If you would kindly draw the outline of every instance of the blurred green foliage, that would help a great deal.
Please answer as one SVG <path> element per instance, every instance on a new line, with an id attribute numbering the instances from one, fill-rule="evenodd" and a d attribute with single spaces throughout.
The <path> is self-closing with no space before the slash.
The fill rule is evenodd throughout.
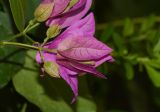
<path id="1" fill-rule="evenodd" d="M 70 102 L 72 93 L 69 87 L 60 79 L 55 79 L 48 77 L 41 78 L 39 73 L 38 66 L 34 60 L 35 52 L 31 51 L 28 51 L 11 47 L 0 47 L 0 112 L 65 112 L 139 112 L 160 112 L 160 27 L 160 1 L 156 0 L 98 0 L 94 0 L 92 11 L 94 11 L 96 20 L 96 37 L 110 46 L 114 50 L 112 54 L 115 59 L 114 63 L 107 64 L 107 62 L 97 69 L 108 76 L 107 80 L 100 79 L 88 76 L 79 77 L 79 97 L 76 103 L 71 105 Z M 18 33 L 18 30 L 22 30 L 29 20 L 33 18 L 33 13 L 35 8 L 39 2 L 39 0 L 0 0 L 0 41 L 9 39 L 13 34 Z M 34 38 L 38 38 L 37 31 L 44 31 L 40 28 L 28 34 Z M 19 39 L 16 41 L 25 42 L 27 41 L 24 39 Z"/>

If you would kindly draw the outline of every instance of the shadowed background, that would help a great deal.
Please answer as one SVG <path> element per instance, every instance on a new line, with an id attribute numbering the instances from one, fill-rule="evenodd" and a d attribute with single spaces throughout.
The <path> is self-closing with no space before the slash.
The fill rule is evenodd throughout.
<path id="1" fill-rule="evenodd" d="M 9 47 L 0 47 L 0 112 L 67 112 L 139 112 L 160 112 L 160 33 L 159 29 L 160 17 L 160 0 L 94 0 L 94 2 L 91 11 L 94 12 L 96 20 L 96 37 L 114 49 L 112 54 L 115 59 L 115 63 L 105 63 L 97 69 L 109 77 L 107 80 L 101 79 L 88 75 L 79 77 L 79 98 L 76 104 L 71 105 L 70 102 L 72 93 L 64 81 L 53 79 L 49 77 L 43 78 L 39 77 L 38 68 L 34 63 L 32 53 L 17 48 Z M 12 35 L 18 33 L 18 31 L 15 26 L 10 9 L 8 0 L 0 0 L 0 41 L 4 40 L 8 38 Z M 24 0 L 26 5 L 25 10 L 27 17 L 25 15 L 26 23 L 33 18 L 33 12 L 40 0 Z M 34 39 L 39 41 L 43 40 L 45 34 L 46 28 L 43 23 L 42 25 L 31 32 L 28 35 Z M 18 39 L 21 42 L 26 42 L 26 40 Z M 43 98 L 43 102 L 39 100 Z M 25 87 L 29 88 L 26 91 Z M 26 63 L 24 66 L 24 60 Z"/>

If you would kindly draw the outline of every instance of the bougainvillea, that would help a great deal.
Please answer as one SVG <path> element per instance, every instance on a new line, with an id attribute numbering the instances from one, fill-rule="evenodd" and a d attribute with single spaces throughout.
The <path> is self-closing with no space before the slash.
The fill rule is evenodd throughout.
<path id="1" fill-rule="evenodd" d="M 160 112 L 160 33 L 159 29 L 160 19 L 159 0 L 100 0 L 0 0 L 0 111 L 5 112 L 26 112 L 30 111 L 37 112 L 113 112 L 130 112 L 134 111 L 145 112 Z"/>
<path id="2" fill-rule="evenodd" d="M 95 25 L 93 14 L 92 13 L 83 19 L 78 21 L 74 24 L 73 24 L 66 30 L 54 40 L 46 44 L 45 48 L 51 49 L 56 49 L 57 51 L 56 53 L 52 53 L 44 52 L 42 54 L 44 60 L 40 59 L 42 58 L 39 52 L 37 55 L 37 59 L 36 57 L 38 63 L 46 65 L 46 64 L 49 66 L 43 66 L 42 69 L 43 70 L 50 74 L 48 75 L 54 76 L 59 78 L 59 76 L 63 78 L 70 86 L 71 87 L 74 94 L 74 97 L 72 103 L 76 98 L 78 94 L 78 82 L 77 78 L 78 74 L 85 72 L 87 72 L 93 74 L 93 75 L 101 78 L 105 78 L 106 77 L 99 72 L 95 69 L 95 68 L 100 65 L 106 61 L 113 61 L 112 57 L 110 55 L 112 49 L 107 46 L 101 42 L 99 41 L 94 37 Z M 47 70 L 51 70 L 48 68 L 54 69 L 53 73 Z M 49 65 L 49 62 L 53 64 Z"/>
<path id="3" fill-rule="evenodd" d="M 34 49 L 38 51 L 36 58 L 36 61 L 40 64 L 41 70 L 43 74 L 47 74 L 53 77 L 60 78 L 64 79 L 72 89 L 74 96 L 72 102 L 76 101 L 78 94 L 78 78 L 79 74 L 84 74 L 88 73 L 101 78 L 105 78 L 107 77 L 95 69 L 103 63 L 107 61 L 109 62 L 113 62 L 113 59 L 111 55 L 112 49 L 94 37 L 95 31 L 95 21 L 93 13 L 88 13 L 92 3 L 92 0 L 41 0 L 41 2 L 36 9 L 34 14 L 35 18 L 29 22 L 28 26 L 16 37 L 25 36 L 28 40 L 32 42 L 32 45 L 25 44 L 13 42 L 1 42 L 0 44 L 4 45 L 8 44 L 9 45 L 15 45 L 23 47 L 28 48 Z M 36 42 L 26 34 L 31 30 L 36 27 L 41 23 L 39 22 L 46 22 L 46 25 L 49 27 L 46 32 L 46 36 L 44 39 L 43 43 Z"/>
<path id="4" fill-rule="evenodd" d="M 39 21 L 44 21 L 45 19 L 47 27 L 48 26 L 57 25 L 57 24 L 61 26 L 63 28 L 69 26 L 73 23 L 85 16 L 86 12 L 87 13 L 91 6 L 92 2 L 92 0 L 42 0 L 41 3 L 35 12 L 35 15 Z"/>

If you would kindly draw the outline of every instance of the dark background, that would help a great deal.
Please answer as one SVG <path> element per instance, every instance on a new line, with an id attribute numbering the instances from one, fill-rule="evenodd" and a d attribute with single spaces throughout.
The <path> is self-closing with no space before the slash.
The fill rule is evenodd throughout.
<path id="1" fill-rule="evenodd" d="M 100 40 L 104 42 L 108 45 L 114 49 L 112 54 L 115 59 L 115 62 L 110 64 L 106 63 L 98 68 L 101 72 L 107 75 L 108 79 L 106 80 L 96 78 L 88 75 L 84 76 L 86 80 L 90 93 L 97 107 L 96 112 L 160 112 L 160 91 L 159 87 L 155 85 L 154 80 L 160 81 L 156 76 L 152 81 L 151 75 L 153 74 L 146 69 L 147 64 L 142 57 L 146 57 L 150 60 L 154 60 L 156 62 L 151 63 L 152 65 L 159 60 L 156 56 L 160 57 L 159 55 L 153 53 L 153 49 L 157 43 L 160 38 L 159 31 L 160 0 L 94 0 L 94 2 L 91 11 L 93 11 L 95 15 L 97 28 L 96 33 L 96 37 Z M 18 93 L 16 91 L 13 85 L 12 80 L 11 79 L 7 85 L 4 88 L 0 89 L 0 112 L 25 112 L 21 110 L 24 104 L 27 104 L 26 112 L 40 112 L 40 108 L 30 102 Z M 79 90 L 80 96 L 84 96 L 83 86 L 83 77 L 81 77 L 79 84 L 80 85 Z M 160 75 L 160 63 L 158 63 L 155 69 L 156 73 Z M 36 31 L 29 34 L 35 38 Z M 4 11 L 3 4 L 0 5 L 0 10 Z M 70 106 L 76 111 L 76 104 Z M 12 23 L 12 27 L 15 28 L 15 26 L 13 23 L 13 19 L 10 15 Z M 8 11 L 9 9 L 9 5 L 7 1 L 6 4 Z M 40 27 L 38 31 L 42 32 L 44 31 Z M 141 20 L 137 22 L 137 18 L 142 18 Z M 14 32 L 17 33 L 17 29 L 13 29 Z M 68 105 L 70 103 L 66 97 Z M 153 15 L 154 19 L 150 19 Z M 0 34 L 2 33 L 0 30 Z M 134 31 L 131 30 L 134 29 Z"/>

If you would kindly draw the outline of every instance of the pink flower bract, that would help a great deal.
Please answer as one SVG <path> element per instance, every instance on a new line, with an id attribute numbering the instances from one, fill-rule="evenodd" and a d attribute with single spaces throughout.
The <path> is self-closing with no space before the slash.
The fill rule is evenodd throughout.
<path id="1" fill-rule="evenodd" d="M 57 25 L 57 24 L 59 25 L 63 28 L 70 26 L 70 25 L 78 20 L 79 20 L 86 15 L 86 14 L 89 10 L 91 6 L 92 2 L 92 0 L 77 0 L 79 1 L 66 11 L 65 10 L 71 1 L 72 0 L 41 0 L 41 4 L 43 4 L 54 3 L 53 10 L 51 14 L 46 23 L 47 26 L 51 26 L 55 24 Z"/>
<path id="2" fill-rule="evenodd" d="M 80 20 L 71 26 L 67 29 L 60 35 L 54 40 L 48 43 L 47 43 L 45 47 L 49 49 L 57 49 L 57 53 L 53 53 L 43 52 L 44 60 L 47 61 L 53 62 L 58 64 L 59 68 L 59 73 L 60 77 L 64 79 L 70 86 L 74 94 L 74 97 L 72 101 L 73 103 L 76 99 L 78 94 L 78 82 L 77 77 L 79 73 L 83 73 L 85 72 L 93 74 L 95 76 L 102 78 L 106 78 L 105 76 L 96 70 L 96 67 L 107 61 L 111 62 L 113 59 L 111 55 L 110 54 L 113 50 L 106 45 L 98 40 L 94 37 L 95 27 L 95 23 L 94 18 L 92 13 L 85 17 L 84 19 Z M 41 58 L 39 53 L 38 53 L 36 58 L 37 62 L 41 64 L 42 63 Z"/>

